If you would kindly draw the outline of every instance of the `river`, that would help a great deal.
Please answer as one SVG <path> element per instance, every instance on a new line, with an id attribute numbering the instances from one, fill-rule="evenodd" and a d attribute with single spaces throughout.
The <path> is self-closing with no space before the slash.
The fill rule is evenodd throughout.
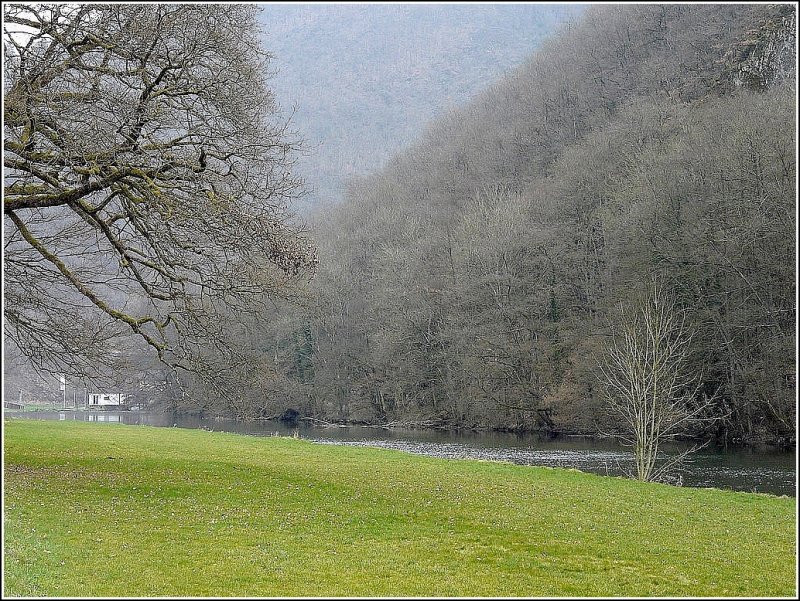
<path id="1" fill-rule="evenodd" d="M 547 438 L 531 434 L 522 435 L 493 432 L 458 432 L 433 430 L 387 429 L 355 426 L 337 427 L 322 427 L 309 425 L 303 422 L 294 427 L 275 421 L 243 421 L 136 411 L 3 411 L 7 419 L 75 420 L 111 424 L 142 425 L 212 430 L 260 436 L 293 435 L 319 443 L 390 448 L 407 452 L 445 458 L 470 458 L 513 462 L 517 464 L 573 468 L 588 472 L 611 475 L 623 475 L 633 467 L 631 450 L 611 439 L 574 436 Z M 706 447 L 695 453 L 681 476 L 683 486 L 709 487 L 792 496 L 796 496 L 796 451 L 781 451 L 766 447 L 755 447 L 719 449 Z M 666 453 L 673 454 L 687 448 L 687 444 L 673 443 L 663 447 Z"/>

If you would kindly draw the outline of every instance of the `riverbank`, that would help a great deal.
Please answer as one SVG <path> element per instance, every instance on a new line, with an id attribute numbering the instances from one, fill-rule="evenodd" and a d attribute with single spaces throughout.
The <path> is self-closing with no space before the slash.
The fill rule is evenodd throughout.
<path id="1" fill-rule="evenodd" d="M 291 436 L 328 444 L 383 447 L 432 457 L 504 461 L 522 465 L 569 468 L 604 475 L 628 475 L 633 468 L 633 457 L 630 448 L 611 438 L 597 438 L 581 436 L 546 437 L 505 433 L 369 427 L 365 426 L 315 426 L 303 421 L 291 426 L 281 421 L 259 420 L 249 421 L 136 411 L 56 411 L 52 412 L 4 412 L 5 419 L 22 419 L 99 422 L 222 431 L 257 436 Z M 794 452 L 777 451 L 768 447 L 731 447 L 723 450 L 706 447 L 695 454 L 676 476 L 680 478 L 684 486 L 721 488 L 747 492 L 760 492 L 778 495 L 796 496 L 796 456 Z M 665 457 L 682 453 L 691 448 L 690 444 L 675 441 L 661 446 Z"/>
<path id="2" fill-rule="evenodd" d="M 426 418 L 404 419 L 396 419 L 383 422 L 372 422 L 361 420 L 337 420 L 303 415 L 294 409 L 266 416 L 244 418 L 231 415 L 213 415 L 200 411 L 187 411 L 175 412 L 151 407 L 150 411 L 213 420 L 227 420 L 245 422 L 251 421 L 280 423 L 286 427 L 305 425 L 323 428 L 361 428 L 391 430 L 410 430 L 461 433 L 495 433 L 536 436 L 555 439 L 559 438 L 578 437 L 600 440 L 609 439 L 619 439 L 623 432 L 588 430 L 562 427 L 546 427 L 536 428 L 520 425 L 516 427 L 468 426 L 440 419 Z M 782 451 L 792 451 L 796 449 L 796 439 L 794 435 L 778 436 L 759 434 L 744 438 L 710 440 L 706 438 L 677 436 L 671 439 L 694 444 L 707 445 L 711 448 L 725 449 L 730 448 L 769 448 Z"/>
<path id="3" fill-rule="evenodd" d="M 792 596 L 795 592 L 795 499 L 763 495 L 647 484 L 567 470 L 523 467 L 493 462 L 440 460 L 377 449 L 321 445 L 289 438 L 261 438 L 195 430 L 15 420 L 5 422 L 5 596 L 754 596 Z"/>
<path id="4" fill-rule="evenodd" d="M 333 421 L 310 417 L 299 417 L 287 420 L 282 415 L 260 418 L 269 421 L 279 421 L 289 424 L 303 422 L 324 427 L 355 427 L 378 428 L 389 430 L 398 428 L 405 429 L 431 430 L 455 432 L 485 432 L 508 433 L 520 435 L 528 434 L 552 438 L 569 437 L 581 437 L 597 439 L 617 439 L 623 436 L 624 432 L 601 432 L 597 430 L 585 430 L 560 428 L 500 427 L 463 427 L 439 420 L 394 420 L 383 423 L 347 420 Z M 768 447 L 783 450 L 792 450 L 796 448 L 796 439 L 794 435 L 780 436 L 754 435 L 747 438 L 734 438 L 730 440 L 715 440 L 686 436 L 675 436 L 671 439 L 704 445 L 709 444 L 717 448 L 739 447 L 743 448 Z"/>

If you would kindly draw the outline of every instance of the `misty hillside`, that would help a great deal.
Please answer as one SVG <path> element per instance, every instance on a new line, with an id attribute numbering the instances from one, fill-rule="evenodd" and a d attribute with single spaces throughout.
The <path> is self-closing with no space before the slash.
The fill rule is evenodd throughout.
<path id="1" fill-rule="evenodd" d="M 795 12 L 791 6 L 743 5 L 592 6 L 578 25 L 546 41 L 529 61 L 466 105 L 433 122 L 420 139 L 375 175 L 352 184 L 344 204 L 319 217 L 317 231 L 322 266 L 315 282 L 317 298 L 286 365 L 306 365 L 299 380 L 310 399 L 304 411 L 329 418 L 523 429 L 592 432 L 608 427 L 597 385 L 597 360 L 621 301 L 633 299 L 653 276 L 664 282 L 686 309 L 693 329 L 692 367 L 708 395 L 718 392 L 717 411 L 726 417 L 704 434 L 728 440 L 794 437 L 794 311 L 795 151 L 794 94 Z"/>
<path id="2" fill-rule="evenodd" d="M 381 166 L 387 158 L 414 140 L 425 123 L 450 108 L 460 105 L 507 71 L 521 63 L 556 26 L 581 12 L 581 5 L 476 5 L 425 5 L 405 4 L 383 5 L 309 5 L 291 4 L 265 4 L 261 17 L 266 34 L 263 45 L 274 55 L 273 66 L 278 73 L 270 82 L 287 115 L 296 107 L 293 123 L 306 142 L 310 155 L 301 159 L 298 168 L 314 192 L 313 199 L 324 203 L 341 198 L 343 184 L 350 176 L 366 174 Z"/>
<path id="3" fill-rule="evenodd" d="M 226 312 L 212 322 L 234 340 L 239 363 L 212 373 L 213 386 L 189 377 L 171 378 L 151 354 L 123 340 L 114 356 L 93 345 L 122 382 L 154 407 L 242 418 L 292 416 L 332 422 L 593 434 L 616 431 L 619 424 L 608 412 L 599 369 L 605 346 L 654 280 L 684 309 L 690 337 L 688 368 L 699 404 L 711 399 L 708 420 L 685 434 L 701 440 L 792 443 L 795 437 L 796 75 L 796 12 L 792 5 L 592 5 L 567 26 L 555 27 L 573 8 L 532 5 L 526 22 L 509 5 L 447 6 L 269 5 L 262 14 L 278 74 L 269 81 L 280 103 L 297 100 L 296 126 L 326 143 L 299 164 L 300 172 L 320 193 L 342 187 L 343 198 L 310 212 L 316 266 L 262 297 L 257 312 Z M 6 376 L 4 391 L 8 396 L 43 396 L 46 383 L 25 389 L 34 372 L 21 367 Z M 87 329 L 81 321 L 64 319 L 57 332 Z M 146 297 L 123 297 L 126 308 L 148 307 Z M 69 390 L 85 388 L 76 376 Z M 87 323 L 105 324 L 86 312 Z M 75 368 L 67 353 L 56 357 Z M 252 265 L 260 277 L 266 265 Z"/>

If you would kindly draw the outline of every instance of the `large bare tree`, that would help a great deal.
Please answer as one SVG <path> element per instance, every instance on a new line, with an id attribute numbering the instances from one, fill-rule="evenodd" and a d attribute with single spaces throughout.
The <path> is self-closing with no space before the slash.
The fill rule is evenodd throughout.
<path id="1" fill-rule="evenodd" d="M 221 374 L 225 361 L 243 360 L 227 330 L 232 317 L 257 312 L 261 305 L 292 290 L 294 281 L 308 273 L 316 261 L 315 251 L 290 218 L 291 201 L 302 193 L 302 183 L 290 173 L 297 145 L 266 84 L 270 57 L 261 47 L 254 5 L 115 4 L 6 4 L 4 8 L 4 335 L 25 354 L 46 366 L 78 375 L 88 373 L 109 357 L 107 342 L 123 335 L 136 338 L 168 365 L 196 372 L 208 368 L 214 356 Z"/>

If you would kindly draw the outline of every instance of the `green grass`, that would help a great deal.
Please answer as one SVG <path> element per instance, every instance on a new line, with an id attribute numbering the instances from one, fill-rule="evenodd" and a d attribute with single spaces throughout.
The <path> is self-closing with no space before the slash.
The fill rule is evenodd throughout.
<path id="1" fill-rule="evenodd" d="M 4 596 L 794 596 L 796 543 L 795 499 L 708 489 L 677 488 L 556 469 L 523 467 L 493 462 L 440 460 L 386 450 L 322 445 L 289 438 L 262 438 L 204 431 L 115 425 L 13 420 L 5 422 L 4 509 Z"/>

